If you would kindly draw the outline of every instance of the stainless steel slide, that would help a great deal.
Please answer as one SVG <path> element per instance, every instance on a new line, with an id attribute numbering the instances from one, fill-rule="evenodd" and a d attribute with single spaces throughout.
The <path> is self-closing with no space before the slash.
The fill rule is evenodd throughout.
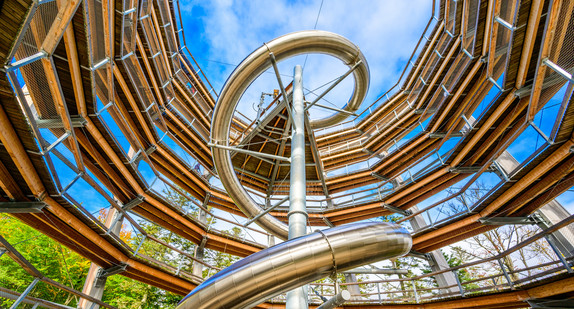
<path id="1" fill-rule="evenodd" d="M 411 236 L 405 229 L 395 224 L 369 222 L 350 224 L 317 232 L 290 240 L 247 257 L 214 275 L 195 289 L 183 300 L 178 308 L 198 309 L 205 308 L 249 308 L 281 293 L 289 291 L 337 272 L 407 254 L 412 246 Z M 365 58 L 358 47 L 342 36 L 324 31 L 312 30 L 288 34 L 266 43 L 246 58 L 231 74 L 222 90 L 214 111 L 211 130 L 212 156 L 221 182 L 237 206 L 250 218 L 258 218 L 257 223 L 267 231 L 286 240 L 289 231 L 285 224 L 268 214 L 255 202 L 241 185 L 236 176 L 229 151 L 229 135 L 230 127 L 238 102 L 249 85 L 260 75 L 278 61 L 297 55 L 308 53 L 326 54 L 337 58 L 350 68 L 342 78 L 352 73 L 355 81 L 353 94 L 340 111 L 326 118 L 311 121 L 310 126 L 315 129 L 337 124 L 358 109 L 367 92 L 369 81 L 369 69 Z M 302 292 L 291 299 L 301 300 L 306 297 Z M 300 109 L 304 114 L 301 88 Z M 296 75 L 301 80 L 300 66 Z M 290 303 L 288 295 L 287 308 Z M 303 212 L 306 214 L 303 201 Z"/>
<path id="2" fill-rule="evenodd" d="M 354 89 L 353 93 L 342 109 L 348 112 L 356 112 L 366 95 L 369 83 L 369 70 L 366 59 L 358 47 L 342 36 L 329 32 L 317 30 L 309 30 L 287 34 L 266 43 L 244 59 L 228 78 L 222 90 L 215 107 L 211 130 L 211 142 L 216 145 L 229 146 L 228 141 L 231 122 L 237 105 L 241 97 L 250 84 L 260 75 L 272 66 L 271 54 L 279 61 L 294 56 L 307 53 L 314 53 L 330 55 L 340 60 L 350 68 L 355 67 L 352 74 L 354 78 Z M 231 160 L 230 151 L 212 146 L 212 152 L 214 163 L 221 181 L 226 190 L 235 203 L 248 217 L 252 218 L 262 213 L 263 209 L 256 203 L 241 185 L 235 173 Z M 288 239 L 288 226 L 267 213 L 257 220 L 257 224 L 269 232 L 282 239 Z M 337 112 L 327 118 L 311 121 L 311 127 L 315 129 L 336 124 L 348 117 L 349 113 Z"/>
<path id="3" fill-rule="evenodd" d="M 317 232 L 282 243 L 251 255 L 214 275 L 191 292 L 180 304 L 178 309 L 226 308 L 249 308 L 277 295 L 325 277 L 336 271 L 344 271 L 382 260 L 401 256 L 406 254 L 411 250 L 412 240 L 410 233 L 399 225 L 380 222 L 362 222 L 345 225 Z"/>

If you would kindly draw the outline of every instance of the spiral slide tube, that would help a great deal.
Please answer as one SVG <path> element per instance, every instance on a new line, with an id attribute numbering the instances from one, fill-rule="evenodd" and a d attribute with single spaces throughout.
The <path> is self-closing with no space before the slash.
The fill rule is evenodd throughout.
<path id="1" fill-rule="evenodd" d="M 377 222 L 360 222 L 341 226 L 317 232 L 282 243 L 248 256 L 216 274 L 200 285 L 182 300 L 178 309 L 231 308 L 249 308 L 277 295 L 325 277 L 335 272 L 348 270 L 382 260 L 402 256 L 410 251 L 412 244 L 411 236 L 407 230 L 396 224 Z"/>
<path id="2" fill-rule="evenodd" d="M 352 74 L 354 78 L 354 91 L 350 98 L 342 109 L 348 112 L 353 112 L 357 110 L 365 97 L 368 89 L 369 81 L 369 71 L 366 59 L 358 47 L 342 36 L 327 31 L 311 30 L 291 33 L 275 39 L 265 44 L 256 50 L 243 60 L 226 81 L 214 110 L 211 131 L 211 142 L 217 145 L 228 146 L 228 139 L 231 122 L 237 105 L 241 97 L 250 84 L 260 75 L 273 65 L 270 56 L 271 52 L 278 61 L 301 54 L 312 53 L 324 54 L 337 58 L 350 68 L 357 66 Z M 252 218 L 262 213 L 263 209 L 253 200 L 239 182 L 233 168 L 229 151 L 221 148 L 212 147 L 213 160 L 221 181 L 226 190 L 237 206 L 247 215 Z M 288 239 L 288 226 L 267 213 L 257 220 L 257 224 L 269 232 L 282 239 Z M 315 129 L 336 124 L 348 117 L 348 113 L 337 112 L 326 118 L 311 121 L 311 127 Z"/>

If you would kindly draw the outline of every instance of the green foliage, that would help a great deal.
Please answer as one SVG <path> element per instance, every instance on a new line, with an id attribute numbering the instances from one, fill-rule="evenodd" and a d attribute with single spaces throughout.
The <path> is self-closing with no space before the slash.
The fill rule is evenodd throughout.
<path id="1" fill-rule="evenodd" d="M 194 204 L 185 196 L 173 189 L 163 189 L 162 192 L 164 197 L 176 206 L 180 208 L 188 213 L 192 216 L 197 218 L 199 211 L 198 207 Z"/>
<path id="2" fill-rule="evenodd" d="M 188 258 L 159 243 L 146 239 L 141 247 L 139 252 L 154 259 L 172 266 L 187 271 L 191 271 L 191 260 Z M 170 245 L 184 252 L 193 254 L 195 246 L 196 245 L 171 231 L 165 229 L 152 223 L 146 222 L 140 222 L 140 226 L 150 235 L 165 243 Z M 132 247 L 137 247 L 141 239 L 132 238 L 131 243 Z"/>
<path id="3" fill-rule="evenodd" d="M 175 308 L 177 304 L 181 299 L 181 296 L 177 295 L 143 283 L 121 276 L 116 275 L 108 278 L 106 285 L 104 294 L 102 299 L 103 301 L 119 308 L 148 308 L 153 309 L 158 308 Z"/>
<path id="4" fill-rule="evenodd" d="M 376 219 L 379 221 L 386 222 L 395 223 L 399 220 L 403 218 L 403 216 L 402 215 L 392 214 L 391 215 L 381 216 Z"/>
<path id="5" fill-rule="evenodd" d="M 225 268 L 231 265 L 240 259 L 239 257 L 226 253 L 213 250 L 206 249 L 205 261 L 210 264 L 218 268 Z M 238 227 L 234 227 L 230 230 L 223 231 L 223 233 L 234 237 L 239 238 L 243 236 L 243 231 Z M 205 269 L 204 268 L 203 273 L 204 277 L 206 277 L 210 274 L 213 275 L 213 270 Z"/>
<path id="6" fill-rule="evenodd" d="M 81 291 L 91 262 L 73 251 L 16 219 L 5 214 L 0 214 L 0 234 L 10 242 L 28 261 L 47 277 Z M 182 297 L 117 274 L 108 278 L 103 297 L 103 301 L 119 308 L 174 308 Z M 0 286 L 16 291 L 21 292 L 34 280 L 27 272 L 6 254 L 0 257 Z M 77 306 L 78 299 L 66 292 L 43 283 L 38 283 L 29 296 L 31 296 L 71 306 Z M 169 242 L 183 249 L 189 249 L 192 245 L 169 232 L 152 224 L 148 224 L 143 227 L 150 234 L 164 241 Z M 149 242 L 145 244 L 150 252 L 156 250 L 154 256 L 160 260 L 168 260 L 171 251 L 156 243 Z M 9 307 L 14 301 L 0 298 L 0 309 Z M 128 238 L 122 237 L 123 241 L 136 242 L 136 238 Z M 123 235 L 131 235 L 131 233 L 124 233 Z"/>
<path id="7" fill-rule="evenodd" d="M 16 219 L 5 214 L 0 214 L 0 234 L 8 240 L 33 265 L 47 277 L 81 291 L 91 263 L 77 253 Z M 102 300 L 121 309 L 128 308 L 175 308 L 182 297 L 120 275 L 114 275 L 107 278 Z M 193 266 L 192 259 L 148 238 L 143 243 L 139 252 L 158 261 L 191 273 Z M 6 254 L 0 258 L 0 286 L 20 292 L 24 291 L 34 279 Z M 182 251 L 193 256 L 196 245 L 188 240 L 151 222 L 140 220 L 140 225 L 149 235 Z M 38 283 L 30 295 L 36 297 L 74 307 L 79 300 L 68 293 L 43 283 Z M 241 258 L 227 253 L 206 249 L 205 261 L 219 268 L 226 268 Z M 173 204 L 195 217 L 199 217 L 199 209 L 186 198 L 174 190 L 168 190 L 163 193 Z M 124 222 L 119 237 L 134 248 L 140 243 L 143 235 L 139 235 Z M 241 238 L 244 231 L 236 226 L 222 233 Z M 0 298 L 0 308 L 9 307 L 13 301 Z M 99 220 L 104 222 L 108 212 L 104 208 L 99 214 Z M 214 271 L 204 268 L 204 276 L 213 275 Z M 209 217 L 207 223 L 215 224 L 215 218 Z"/>
<path id="8" fill-rule="evenodd" d="M 81 289 L 90 264 L 91 263 L 69 249 L 14 218 L 5 214 L 0 214 L 0 234 L 6 239 L 33 265 L 47 277 L 76 289 Z M 0 285 L 5 288 L 21 292 L 34 280 L 29 274 L 6 254 L 0 258 Z M 77 299 L 67 293 L 46 284 L 38 284 L 30 295 L 36 297 L 71 306 L 77 305 Z M 0 307 L 7 306 L 8 301 L 0 299 Z"/>
<path id="9" fill-rule="evenodd" d="M 450 268 L 462 265 L 469 262 L 472 257 L 467 254 L 465 250 L 457 246 L 451 248 L 452 251 L 448 254 L 443 253 Z M 464 284 L 464 288 L 468 290 L 479 288 L 479 287 L 476 283 L 465 284 L 465 282 L 473 280 L 477 278 L 475 270 L 471 273 L 468 268 L 460 268 L 456 273 L 461 283 Z"/>

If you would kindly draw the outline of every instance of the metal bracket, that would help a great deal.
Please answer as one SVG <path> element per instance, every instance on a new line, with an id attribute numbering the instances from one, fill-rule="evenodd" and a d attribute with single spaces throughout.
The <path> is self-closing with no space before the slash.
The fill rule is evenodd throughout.
<path id="1" fill-rule="evenodd" d="M 566 79 L 572 82 L 574 81 L 573 77 L 571 73 L 565 70 L 547 58 L 546 58 L 541 62 L 547 66 L 549 67 L 556 72 L 561 75 Z"/>
<path id="2" fill-rule="evenodd" d="M 379 179 L 383 181 L 389 181 L 389 178 L 383 176 L 375 172 L 372 172 L 371 175 L 373 177 Z"/>
<path id="3" fill-rule="evenodd" d="M 7 65 L 4 68 L 6 72 L 10 72 L 15 70 L 23 66 L 31 63 L 35 61 L 44 58 L 46 58 L 48 55 L 47 51 L 42 50 L 37 53 L 27 57 L 20 60 Z"/>
<path id="4" fill-rule="evenodd" d="M 144 202 L 145 201 L 145 197 L 141 195 L 139 195 L 125 204 L 124 204 L 122 208 L 125 211 L 127 211 L 136 206 Z"/>
<path id="5" fill-rule="evenodd" d="M 198 250 L 204 250 L 206 244 L 209 238 L 207 236 L 203 236 L 203 237 L 199 245 Z"/>
<path id="6" fill-rule="evenodd" d="M 323 216 L 322 219 L 325 223 L 328 226 L 332 228 L 332 227 L 336 227 L 335 226 L 328 218 Z"/>
<path id="7" fill-rule="evenodd" d="M 119 264 L 106 269 L 102 269 L 99 274 L 98 277 L 108 277 L 113 275 L 118 274 L 126 270 L 128 264 L 122 263 L 123 264 Z"/>
<path id="8" fill-rule="evenodd" d="M 492 164 L 493 170 L 493 171 L 507 182 L 511 181 L 510 180 L 510 175 L 507 174 L 505 170 L 498 162 L 499 161 L 494 160 Z"/>
<path id="9" fill-rule="evenodd" d="M 484 218 L 479 218 L 478 221 L 485 225 L 532 225 L 540 223 L 538 220 L 532 217 L 486 217 Z"/>
<path id="10" fill-rule="evenodd" d="M 458 173 L 463 174 L 470 173 L 470 174 L 474 173 L 479 172 L 482 167 L 483 166 L 461 166 L 457 167 L 452 167 L 447 170 L 452 173 Z"/>
<path id="11" fill-rule="evenodd" d="M 428 108 L 428 110 L 426 109 L 416 109 L 414 111 L 415 114 L 419 115 L 424 113 L 425 111 L 426 110 L 427 112 L 427 113 L 431 114 L 437 111 L 437 109 L 435 108 Z"/>
<path id="12" fill-rule="evenodd" d="M 370 150 L 366 148 L 363 148 L 362 151 L 370 155 L 372 155 L 379 159 L 381 159 L 385 158 L 385 155 L 383 154 L 379 154 Z M 370 137 L 370 134 L 369 135 Z"/>
<path id="13" fill-rule="evenodd" d="M 63 120 L 59 119 L 35 119 L 38 128 L 64 128 Z M 87 120 L 85 118 L 81 117 L 71 117 L 70 119 L 72 127 L 76 128 L 79 127 L 83 127 L 87 124 Z"/>
<path id="14" fill-rule="evenodd" d="M 434 261 L 429 254 L 425 253 L 423 253 L 413 250 L 412 250 L 406 255 L 422 259 L 429 261 Z"/>
<path id="15" fill-rule="evenodd" d="M 123 263 L 111 267 L 106 269 L 100 268 L 96 277 L 94 285 L 97 288 L 102 288 L 105 284 L 107 277 L 124 272 L 126 269 L 128 265 Z"/>
<path id="16" fill-rule="evenodd" d="M 499 16 L 495 16 L 494 20 L 504 27 L 512 31 L 518 29 L 511 24 L 506 21 Z"/>
<path id="17" fill-rule="evenodd" d="M 432 132 L 430 133 L 429 134 L 429 138 L 444 138 L 448 135 L 447 134 L 446 132 Z M 450 135 L 450 137 L 463 137 L 464 135 L 463 133 L 459 131 L 460 132 L 452 132 Z"/>
<path id="18" fill-rule="evenodd" d="M 43 202 L 0 202 L 0 213 L 42 213 L 42 209 L 47 205 Z"/>
<path id="19" fill-rule="evenodd" d="M 412 214 L 412 212 L 408 210 L 404 210 L 390 205 L 386 204 L 383 203 L 382 207 L 392 212 L 400 214 L 404 216 L 408 216 Z"/>

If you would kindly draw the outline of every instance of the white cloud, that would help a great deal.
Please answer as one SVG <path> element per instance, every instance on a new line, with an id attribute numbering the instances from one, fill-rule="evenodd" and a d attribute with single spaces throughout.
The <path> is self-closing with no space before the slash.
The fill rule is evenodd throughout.
<path id="1" fill-rule="evenodd" d="M 360 47 L 367 59 L 371 74 L 371 84 L 367 99 L 363 104 L 368 105 L 395 83 L 406 61 L 412 52 L 431 14 L 432 0 L 392 1 L 388 0 L 374 1 L 370 0 L 344 1 L 324 0 L 318 23 L 317 29 L 330 31 L 343 35 Z M 221 0 L 209 1 L 205 0 L 182 4 L 182 10 L 189 22 L 202 23 L 204 32 L 201 36 L 193 35 L 203 40 L 202 44 L 207 44 L 207 49 L 195 51 L 192 43 L 188 42 L 195 57 L 233 64 L 238 64 L 249 54 L 265 42 L 287 33 L 314 28 L 321 1 L 267 1 L 263 0 L 245 1 Z M 312 89 L 338 76 L 347 70 L 344 66 L 325 65 L 320 56 L 308 59 L 305 71 L 305 84 L 308 89 Z M 223 65 L 212 62 L 203 62 L 206 73 L 216 89 L 220 89 L 233 69 L 231 65 Z M 337 87 L 327 99 L 340 107 L 344 105 L 352 90 L 352 78 Z M 265 81 L 256 84 L 266 89 L 255 89 L 251 95 L 247 95 L 249 102 L 257 102 L 261 92 L 277 88 L 273 74 L 263 74 Z M 193 16 L 194 8 L 199 8 L 206 14 L 198 19 Z M 284 65 L 280 67 L 283 74 L 290 76 L 293 70 Z M 285 84 L 290 81 L 290 77 L 284 77 Z"/>

